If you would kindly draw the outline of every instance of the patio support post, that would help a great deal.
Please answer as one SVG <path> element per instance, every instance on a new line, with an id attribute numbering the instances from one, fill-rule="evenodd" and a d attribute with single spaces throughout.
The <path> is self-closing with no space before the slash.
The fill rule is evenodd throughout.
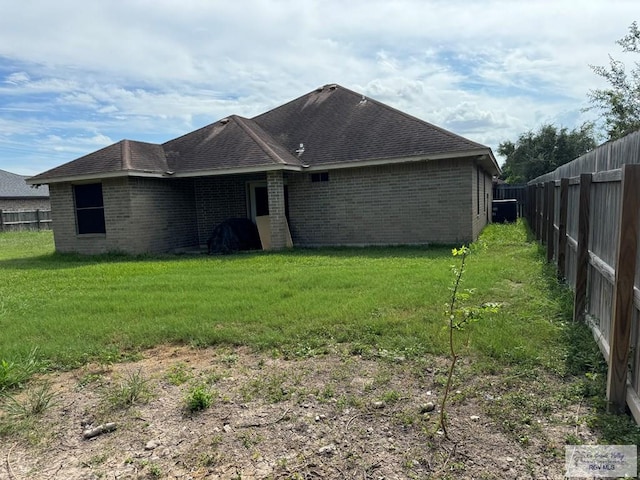
<path id="1" fill-rule="evenodd" d="M 287 230 L 285 212 L 284 180 L 282 171 L 269 171 L 267 174 L 267 180 L 269 211 L 271 235 L 271 250 L 285 249 L 287 245 L 286 240 L 286 232 Z"/>

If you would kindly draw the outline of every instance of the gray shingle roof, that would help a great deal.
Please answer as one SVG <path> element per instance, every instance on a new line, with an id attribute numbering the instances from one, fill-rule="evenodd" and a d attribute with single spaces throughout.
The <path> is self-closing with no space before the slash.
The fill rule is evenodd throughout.
<path id="1" fill-rule="evenodd" d="M 33 187 L 27 184 L 26 180 L 28 177 L 11 173 L 0 169 L 0 198 L 6 198 L 17 199 L 26 197 L 33 198 L 49 198 L 49 191 L 48 186 L 44 185 L 38 188 Z"/>
<path id="2" fill-rule="evenodd" d="M 146 172 L 153 173 L 167 171 L 167 164 L 164 151 L 160 145 L 128 140 L 123 140 L 50 170 L 31 178 L 30 182 L 65 177 L 98 175 L 122 172 Z"/>
<path id="3" fill-rule="evenodd" d="M 248 119 L 234 115 L 167 142 L 161 145 L 125 140 L 33 177 L 31 183 L 82 177 L 98 178 L 106 174 L 147 173 L 161 175 L 192 175 L 248 169 L 317 167 L 414 157 L 454 157 L 458 155 L 484 155 L 483 165 L 493 174 L 499 171 L 494 157 L 489 148 L 337 85 L 327 85 L 252 119 Z M 296 153 L 302 143 L 305 151 L 299 157 Z"/>
<path id="4" fill-rule="evenodd" d="M 488 148 L 352 91 L 336 85 L 328 85 L 254 118 L 257 123 L 270 133 L 287 148 L 293 151 L 300 143 L 304 144 L 303 160 L 309 165 L 330 164 L 348 162 L 462 152 Z"/>
<path id="5" fill-rule="evenodd" d="M 183 173 L 197 171 L 280 165 L 301 166 L 300 161 L 253 121 L 235 115 L 227 118 L 165 143 L 163 147 L 167 155 L 170 170 Z"/>

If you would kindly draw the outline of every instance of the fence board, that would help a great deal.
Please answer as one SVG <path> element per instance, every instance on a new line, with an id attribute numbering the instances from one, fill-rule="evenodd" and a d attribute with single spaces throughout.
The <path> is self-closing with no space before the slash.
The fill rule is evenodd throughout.
<path id="1" fill-rule="evenodd" d="M 557 261 L 559 278 L 565 279 L 567 274 L 567 223 L 569 182 L 566 178 L 561 180 L 559 195 L 558 222 L 558 254 Z"/>
<path id="2" fill-rule="evenodd" d="M 547 262 L 551 262 L 554 258 L 555 236 L 554 222 L 555 214 L 555 183 L 551 181 L 545 185 L 546 195 L 545 201 L 547 205 L 546 218 L 546 232 L 545 236 L 547 241 Z"/>
<path id="3" fill-rule="evenodd" d="M 591 174 L 582 174 L 580 181 L 580 196 L 578 212 L 578 234 L 577 238 L 578 246 L 577 251 L 574 311 L 573 318 L 577 321 L 584 321 L 586 309 L 588 270 L 588 260 L 590 221 L 591 216 L 590 212 Z"/>

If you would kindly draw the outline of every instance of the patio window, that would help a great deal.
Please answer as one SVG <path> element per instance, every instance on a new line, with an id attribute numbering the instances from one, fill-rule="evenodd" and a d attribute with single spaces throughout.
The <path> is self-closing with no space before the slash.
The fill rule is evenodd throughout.
<path id="1" fill-rule="evenodd" d="M 77 230 L 77 234 L 106 234 L 104 208 L 102 190 L 102 183 L 92 183 L 92 184 L 73 185 L 75 203 Z"/>

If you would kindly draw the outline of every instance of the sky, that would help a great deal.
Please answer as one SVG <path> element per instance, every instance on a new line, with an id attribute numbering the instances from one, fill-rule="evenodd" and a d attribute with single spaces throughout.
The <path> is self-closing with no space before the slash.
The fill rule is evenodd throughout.
<path id="1" fill-rule="evenodd" d="M 588 91 L 608 86 L 589 65 L 608 65 L 609 55 L 629 63 L 615 41 L 627 34 L 630 23 L 640 19 L 640 5 L 637 0 L 380 0 L 55 0 L 0 0 L 0 169 L 32 176 L 124 139 L 162 143 L 233 114 L 251 118 L 326 84 L 336 83 L 492 148 L 497 157 L 498 144 L 547 123 L 570 129 L 598 118 L 598 112 L 589 110 Z"/>

